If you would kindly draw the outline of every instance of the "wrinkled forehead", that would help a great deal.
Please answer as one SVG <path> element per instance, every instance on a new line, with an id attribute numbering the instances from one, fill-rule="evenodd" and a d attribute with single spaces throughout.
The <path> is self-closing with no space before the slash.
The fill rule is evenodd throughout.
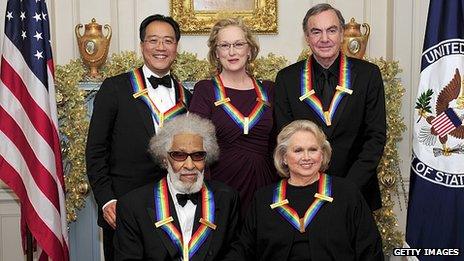
<path id="1" fill-rule="evenodd" d="M 203 149 L 203 137 L 197 134 L 189 133 L 182 133 L 180 134 L 175 134 L 172 139 L 171 150 L 183 151 L 188 152 L 202 151 Z"/>
<path id="2" fill-rule="evenodd" d="M 308 22 L 307 20 L 306 28 L 310 30 L 313 29 L 317 29 L 324 30 L 335 27 L 342 29 L 343 29 L 343 26 L 341 26 L 340 21 L 335 11 L 333 10 L 327 10 L 309 17 Z"/>

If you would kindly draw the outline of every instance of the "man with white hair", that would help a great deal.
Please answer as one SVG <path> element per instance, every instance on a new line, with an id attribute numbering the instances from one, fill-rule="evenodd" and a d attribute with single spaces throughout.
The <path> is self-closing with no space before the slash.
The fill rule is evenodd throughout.
<path id="1" fill-rule="evenodd" d="M 218 145 L 216 140 L 214 126 L 209 120 L 201 118 L 194 114 L 186 114 L 175 118 L 169 122 L 151 139 L 149 151 L 168 171 L 168 175 L 157 182 L 129 192 L 118 201 L 115 240 L 115 256 L 117 260 L 221 260 L 234 237 L 239 217 L 239 198 L 237 192 L 223 184 L 215 181 L 204 181 L 204 170 L 206 165 L 216 160 L 219 153 Z"/>

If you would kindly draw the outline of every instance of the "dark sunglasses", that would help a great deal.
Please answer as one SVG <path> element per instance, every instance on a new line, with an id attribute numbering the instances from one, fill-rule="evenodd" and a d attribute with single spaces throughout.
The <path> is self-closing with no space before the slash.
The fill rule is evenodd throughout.
<path id="1" fill-rule="evenodd" d="M 185 161 L 190 155 L 190 157 L 192 160 L 193 161 L 201 161 L 205 159 L 207 154 L 205 151 L 200 151 L 189 153 L 178 151 L 170 151 L 168 153 L 171 158 L 176 161 Z"/>

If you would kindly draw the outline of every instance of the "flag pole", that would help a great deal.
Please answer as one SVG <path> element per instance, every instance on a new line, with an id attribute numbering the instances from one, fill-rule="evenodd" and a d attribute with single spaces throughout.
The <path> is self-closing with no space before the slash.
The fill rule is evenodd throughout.
<path id="1" fill-rule="evenodd" d="M 31 233 L 26 223 L 26 260 L 29 261 L 33 261 L 33 238 Z"/>

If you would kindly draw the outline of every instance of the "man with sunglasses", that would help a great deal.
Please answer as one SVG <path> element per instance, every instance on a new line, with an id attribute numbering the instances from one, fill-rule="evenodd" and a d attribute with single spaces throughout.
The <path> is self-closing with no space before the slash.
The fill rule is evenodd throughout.
<path id="1" fill-rule="evenodd" d="M 169 122 L 151 139 L 149 151 L 157 161 L 167 169 L 168 174 L 158 182 L 133 190 L 118 200 L 117 209 L 118 215 L 114 243 L 116 260 L 221 260 L 234 238 L 239 216 L 239 198 L 238 193 L 229 187 L 217 181 L 204 181 L 204 167 L 218 159 L 219 149 L 216 139 L 214 125 L 208 120 L 191 113 L 179 116 Z"/>
<path id="2" fill-rule="evenodd" d="M 177 54 L 177 48 L 180 37 L 180 31 L 178 23 L 171 18 L 161 15 L 151 15 L 142 21 L 140 25 L 140 46 L 144 62 L 143 66 L 132 71 L 108 78 L 103 82 L 95 98 L 94 107 L 89 129 L 86 152 L 87 175 L 98 207 L 98 224 L 103 228 L 103 241 L 105 260 L 109 261 L 113 260 L 113 237 L 117 215 L 116 211 L 117 199 L 129 191 L 160 178 L 165 173 L 152 161 L 147 149 L 150 138 L 162 128 L 164 122 L 187 111 L 190 98 L 190 93 L 171 75 L 170 71 Z"/>

